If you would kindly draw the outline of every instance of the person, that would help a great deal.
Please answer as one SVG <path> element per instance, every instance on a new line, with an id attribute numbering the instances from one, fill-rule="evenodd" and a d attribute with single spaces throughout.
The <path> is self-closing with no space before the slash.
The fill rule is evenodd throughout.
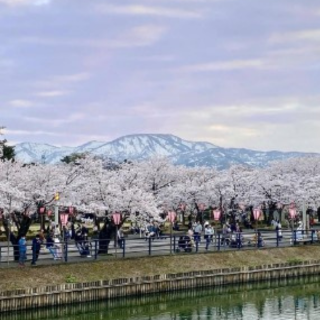
<path id="1" fill-rule="evenodd" d="M 39 236 L 41 243 L 44 243 L 45 239 L 45 233 L 44 229 L 41 229 L 39 232 Z"/>
<path id="2" fill-rule="evenodd" d="M 205 225 L 204 233 L 204 237 L 206 241 L 206 245 L 205 249 L 208 250 L 209 246 L 209 245 L 212 241 L 213 235 L 214 235 L 214 231 L 213 227 L 208 223 L 210 222 L 206 222 Z"/>
<path id="3" fill-rule="evenodd" d="M 124 234 L 122 229 L 121 226 L 118 230 L 117 239 L 119 248 L 122 249 L 123 249 Z"/>
<path id="4" fill-rule="evenodd" d="M 36 262 L 38 259 L 41 247 L 41 241 L 40 236 L 38 233 L 32 241 L 32 260 L 31 265 L 36 265 Z"/>
<path id="5" fill-rule="evenodd" d="M 60 237 L 61 235 L 61 233 L 59 225 L 60 224 L 56 224 L 54 228 L 54 236 L 56 237 Z"/>
<path id="6" fill-rule="evenodd" d="M 237 223 L 235 227 L 234 238 L 235 236 L 235 244 L 237 248 L 241 248 L 243 246 L 243 242 L 242 229 L 238 223 Z"/>
<path id="7" fill-rule="evenodd" d="M 194 233 L 192 229 L 189 229 L 187 233 L 188 238 L 189 236 L 190 242 L 190 246 L 192 247 L 196 247 L 194 240 Z"/>
<path id="8" fill-rule="evenodd" d="M 19 239 L 18 243 L 19 249 L 19 266 L 24 267 L 25 265 L 26 258 L 27 244 L 25 235 L 24 235 Z"/>
<path id="9" fill-rule="evenodd" d="M 63 226 L 63 235 L 64 241 L 67 241 L 71 239 L 72 233 L 71 235 L 70 231 L 67 226 Z"/>
<path id="10" fill-rule="evenodd" d="M 88 239 L 88 230 L 84 225 L 82 226 L 78 225 L 78 228 L 76 229 L 75 238 L 75 244 L 80 254 L 80 256 L 85 257 L 85 256 L 90 257 L 91 257 L 90 248 L 90 243 Z"/>
<path id="11" fill-rule="evenodd" d="M 281 240 L 282 238 L 282 226 L 279 220 L 277 220 L 276 225 L 276 232 L 277 230 L 278 239 Z"/>
<path id="12" fill-rule="evenodd" d="M 230 237 L 231 233 L 231 229 L 229 225 L 226 223 L 224 223 L 222 228 L 221 243 L 222 246 L 229 246 L 231 242 L 231 238 Z"/>
<path id="13" fill-rule="evenodd" d="M 303 238 L 303 222 L 301 221 L 300 220 L 296 231 L 296 239 L 294 240 L 302 240 Z"/>
<path id="14" fill-rule="evenodd" d="M 62 245 L 60 239 L 57 237 L 55 237 L 54 240 L 55 254 L 55 258 L 54 258 L 55 260 L 60 259 L 62 259 Z"/>
<path id="15" fill-rule="evenodd" d="M 54 241 L 52 237 L 52 234 L 49 232 L 46 239 L 46 247 L 52 255 L 55 260 L 56 260 L 57 256 L 56 257 L 56 253 Z"/>
<path id="16" fill-rule="evenodd" d="M 99 250 L 99 229 L 97 225 L 94 225 L 92 234 L 91 239 L 91 247 L 93 247 L 94 251 L 94 253 L 96 256 Z"/>
<path id="17" fill-rule="evenodd" d="M 249 245 L 254 244 L 252 245 L 259 247 L 257 248 L 263 247 L 263 239 L 262 234 L 260 230 L 259 230 L 255 233 L 254 234 L 252 238 L 252 242 L 250 241 L 249 240 Z"/>
<path id="18" fill-rule="evenodd" d="M 201 241 L 201 234 L 203 229 L 201 224 L 200 221 L 197 221 L 195 226 L 194 229 L 194 238 L 196 243 L 200 243 Z"/>
<path id="19" fill-rule="evenodd" d="M 192 251 L 193 243 L 193 237 L 192 239 L 193 234 L 192 230 L 188 230 L 191 231 L 191 235 L 189 232 L 184 236 L 180 236 L 178 242 L 178 247 L 176 250 L 176 252 L 180 252 L 180 250 L 184 250 L 186 252 L 190 252 Z"/>
<path id="20" fill-rule="evenodd" d="M 146 240 L 149 238 L 154 238 L 156 235 L 156 230 L 157 232 L 155 225 L 151 223 L 149 223 L 146 229 L 146 236 L 145 234 Z"/>
<path id="21" fill-rule="evenodd" d="M 112 233 L 112 227 L 110 223 L 111 222 L 106 222 L 103 226 L 99 233 L 99 249 L 98 254 L 108 254 L 108 251 L 111 237 Z"/>
<path id="22" fill-rule="evenodd" d="M 173 230 L 178 231 L 180 230 L 179 225 L 177 220 L 175 220 L 173 226 Z"/>

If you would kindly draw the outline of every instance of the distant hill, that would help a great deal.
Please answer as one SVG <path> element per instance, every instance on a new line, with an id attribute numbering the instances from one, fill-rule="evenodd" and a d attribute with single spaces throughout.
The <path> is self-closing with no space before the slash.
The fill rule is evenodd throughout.
<path id="1" fill-rule="evenodd" d="M 190 166 L 204 166 L 215 167 L 219 169 L 227 168 L 233 164 L 240 164 L 258 167 L 264 167 L 273 161 L 296 157 L 313 156 L 320 156 L 320 154 L 312 153 L 290 152 L 271 151 L 265 152 L 239 148 L 223 148 L 207 142 L 195 142 L 184 140 L 171 134 L 137 134 L 124 136 L 109 142 L 92 141 L 77 147 L 57 147 L 46 144 L 32 143 L 25 142 L 15 145 L 16 158 L 26 163 L 34 162 L 57 163 L 64 157 L 73 153 L 80 153 L 87 152 L 94 155 L 106 157 L 115 161 L 132 160 L 142 160 L 157 156 L 161 156 L 168 157 L 175 164 Z"/>

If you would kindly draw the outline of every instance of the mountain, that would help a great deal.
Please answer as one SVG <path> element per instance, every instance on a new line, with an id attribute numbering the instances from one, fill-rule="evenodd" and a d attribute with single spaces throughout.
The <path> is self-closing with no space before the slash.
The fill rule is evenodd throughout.
<path id="1" fill-rule="evenodd" d="M 263 167 L 267 165 L 272 161 L 285 159 L 294 157 L 313 156 L 320 156 L 320 154 L 272 151 L 267 152 L 250 150 L 241 148 L 223 148 L 207 142 L 195 142 L 184 140 L 171 134 L 138 134 L 124 136 L 110 142 L 92 141 L 77 147 L 57 147 L 46 144 L 30 143 L 26 142 L 15 145 L 16 158 L 26 163 L 34 162 L 57 163 L 64 157 L 72 153 L 82 153 L 86 152 L 118 161 L 129 160 L 141 160 L 150 158 L 156 156 L 161 156 L 168 157 L 174 164 L 190 166 L 204 166 L 215 167 L 219 169 L 227 168 L 233 164 L 240 164 L 258 167 Z"/>

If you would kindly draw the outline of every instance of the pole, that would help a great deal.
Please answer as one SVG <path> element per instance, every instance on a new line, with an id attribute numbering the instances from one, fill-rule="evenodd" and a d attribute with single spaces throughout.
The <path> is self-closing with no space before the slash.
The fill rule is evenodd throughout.
<path id="1" fill-rule="evenodd" d="M 170 235 L 170 254 L 172 254 L 172 242 L 173 228 L 173 222 L 171 222 Z"/>
<path id="2" fill-rule="evenodd" d="M 115 251 L 115 257 L 117 260 L 117 252 L 118 238 L 118 225 L 116 225 L 116 236 Z"/>
<path id="3" fill-rule="evenodd" d="M 55 209 L 54 207 L 55 211 L 54 209 L 55 217 L 55 227 L 56 229 L 56 225 L 60 224 L 59 223 L 59 215 L 58 206 L 59 205 L 55 204 Z"/>
<path id="4" fill-rule="evenodd" d="M 304 231 L 308 229 L 307 223 L 306 210 L 305 201 L 303 201 L 302 213 L 303 215 L 303 230 L 304 228 L 303 234 L 307 231 Z"/>
<path id="5" fill-rule="evenodd" d="M 9 267 L 9 259 L 10 245 L 10 241 L 11 225 L 11 221 L 9 218 L 8 223 L 8 228 L 7 243 L 7 263 Z M 13 248 L 13 253 L 15 259 L 14 245 Z"/>

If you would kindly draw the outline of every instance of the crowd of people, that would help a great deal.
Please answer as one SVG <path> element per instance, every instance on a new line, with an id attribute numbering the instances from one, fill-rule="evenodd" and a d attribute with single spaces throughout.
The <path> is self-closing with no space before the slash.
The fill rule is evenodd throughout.
<path id="1" fill-rule="evenodd" d="M 52 256 L 54 260 L 59 260 L 63 258 L 63 244 L 69 240 L 74 240 L 76 246 L 81 256 L 91 257 L 91 242 L 88 236 L 89 230 L 83 223 L 75 225 L 70 222 L 60 230 L 59 226 L 52 222 L 46 230 L 40 230 L 38 234 L 36 234 L 32 240 L 31 247 L 31 253 L 32 257 L 31 261 L 31 265 L 36 265 L 39 256 L 40 250 L 47 250 Z M 24 234 L 19 240 L 18 244 L 19 248 L 19 266 L 25 266 L 25 262 L 27 258 L 27 242 L 26 237 Z M 93 239 L 94 237 L 94 231 L 93 233 Z"/>
<path id="2" fill-rule="evenodd" d="M 124 240 L 125 234 L 122 226 L 120 226 L 115 234 L 113 223 L 105 223 L 100 230 L 95 224 L 90 232 L 89 238 L 89 229 L 85 223 L 69 221 L 60 231 L 60 227 L 52 222 L 46 230 L 40 230 L 38 234 L 32 239 L 31 250 L 32 257 L 31 261 L 31 265 L 36 265 L 41 250 L 47 250 L 52 256 L 55 261 L 63 258 L 64 244 L 72 239 L 81 257 L 91 257 L 95 254 L 103 254 L 108 252 L 110 241 L 114 239 L 114 246 L 122 249 L 124 245 Z M 197 251 L 200 243 L 204 244 L 205 250 L 209 250 L 215 240 L 215 245 L 239 248 L 244 247 L 244 240 L 242 228 L 246 228 L 253 229 L 251 222 L 246 223 L 247 219 L 234 218 L 212 223 L 208 221 L 190 220 L 185 234 L 179 233 L 179 238 L 175 250 L 180 251 L 190 252 L 196 248 Z M 143 236 L 146 240 L 151 239 L 158 239 L 162 237 L 164 232 L 164 223 L 156 221 L 148 221 L 143 226 L 135 224 L 130 224 L 129 232 Z M 24 266 L 27 255 L 27 244 L 26 237 L 24 236 L 19 239 L 19 265 Z M 278 241 L 282 240 L 282 225 L 276 214 L 275 217 L 271 220 L 270 225 L 276 232 Z M 252 237 L 247 244 L 262 247 L 264 243 L 260 230 L 253 233 Z M 303 226 L 301 220 L 296 230 L 295 236 L 297 240 L 303 238 Z M 176 219 L 172 226 L 174 230 L 179 231 L 180 227 L 178 220 Z"/>

